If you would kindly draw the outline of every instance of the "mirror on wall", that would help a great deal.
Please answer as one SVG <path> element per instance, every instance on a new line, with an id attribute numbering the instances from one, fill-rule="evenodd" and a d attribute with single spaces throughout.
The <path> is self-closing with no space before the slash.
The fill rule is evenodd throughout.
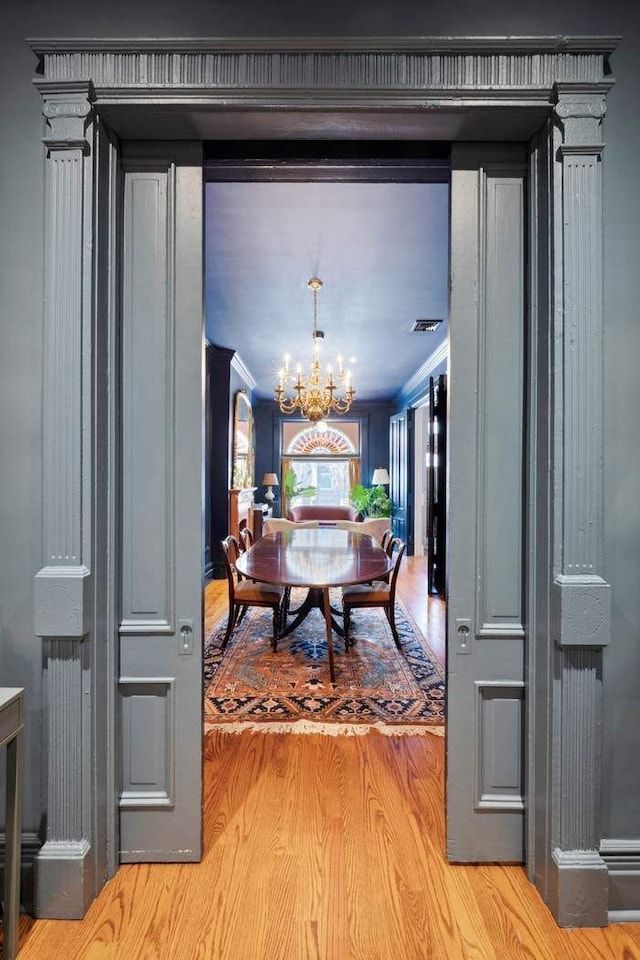
<path id="1" fill-rule="evenodd" d="M 232 487 L 237 488 L 243 488 L 254 487 L 254 426 L 252 409 L 250 399 L 245 391 L 238 391 L 235 396 L 232 462 L 233 466 L 232 477 Z"/>

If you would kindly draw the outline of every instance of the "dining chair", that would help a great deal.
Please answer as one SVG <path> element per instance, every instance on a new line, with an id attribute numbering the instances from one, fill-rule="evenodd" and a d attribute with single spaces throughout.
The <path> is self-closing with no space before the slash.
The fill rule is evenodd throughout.
<path id="1" fill-rule="evenodd" d="M 335 522 L 338 529 L 346 530 L 357 533 L 370 535 L 382 547 L 382 537 L 387 533 L 391 535 L 388 518 L 368 518 L 362 521 L 339 520 Z"/>
<path id="2" fill-rule="evenodd" d="M 356 642 L 350 637 L 350 619 L 351 611 L 356 608 L 382 607 L 389 623 L 397 648 L 402 652 L 400 641 L 395 622 L 395 599 L 397 578 L 401 561 L 407 545 L 398 537 L 392 538 L 390 555 L 394 558 L 394 563 L 388 583 L 383 580 L 377 580 L 370 584 L 359 584 L 342 587 L 342 600 L 344 619 L 344 631 L 345 649 Z"/>
<path id="3" fill-rule="evenodd" d="M 240 552 L 238 540 L 234 536 L 230 535 L 220 541 L 228 583 L 229 599 L 229 616 L 225 635 L 222 645 L 224 649 L 235 627 L 241 623 L 249 607 L 270 607 L 273 611 L 273 625 L 272 648 L 276 652 L 281 627 L 282 613 L 282 603 L 284 592 L 282 587 L 243 578 L 236 569 L 236 562 Z"/>
<path id="4" fill-rule="evenodd" d="M 245 552 L 253 546 L 254 540 L 253 532 L 250 528 L 245 526 L 240 531 L 239 545 L 242 552 Z"/>
<path id="5" fill-rule="evenodd" d="M 383 534 L 383 540 L 381 543 L 382 549 L 384 549 L 388 556 L 391 557 L 392 553 L 394 536 L 390 529 L 386 531 L 384 536 Z M 391 571 L 380 579 L 384 582 L 389 583 L 391 574 Z"/>

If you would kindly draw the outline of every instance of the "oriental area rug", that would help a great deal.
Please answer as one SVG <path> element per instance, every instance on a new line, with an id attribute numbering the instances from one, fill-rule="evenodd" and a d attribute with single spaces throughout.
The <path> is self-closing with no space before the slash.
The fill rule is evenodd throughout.
<path id="1" fill-rule="evenodd" d="M 261 732 L 307 732 L 363 734 L 374 728 L 390 735 L 430 733 L 444 735 L 445 673 L 421 632 L 402 603 L 396 599 L 396 622 L 403 652 L 398 651 L 383 611 L 378 608 L 353 610 L 351 632 L 356 642 L 345 656 L 343 640 L 334 634 L 335 685 L 330 682 L 324 621 L 320 610 L 314 609 L 296 631 L 279 641 L 277 653 L 271 650 L 272 616 L 270 609 L 250 608 L 240 626 L 235 630 L 224 652 L 221 647 L 226 627 L 226 617 L 215 625 L 204 641 L 205 729 L 224 728 L 229 732 L 240 732 L 249 726 Z M 293 590 L 290 604 L 294 609 L 304 597 L 304 591 Z M 339 594 L 331 602 L 339 604 Z"/>

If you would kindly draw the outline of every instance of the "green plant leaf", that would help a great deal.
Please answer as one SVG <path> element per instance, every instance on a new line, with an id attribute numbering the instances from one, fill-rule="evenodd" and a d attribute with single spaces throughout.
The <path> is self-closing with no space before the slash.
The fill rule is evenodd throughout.
<path id="1" fill-rule="evenodd" d="M 350 490 L 350 502 L 359 513 L 364 517 L 392 517 L 394 509 L 393 504 L 386 493 L 383 486 L 369 487 L 365 487 L 361 484 L 357 484 Z"/>
<path id="2" fill-rule="evenodd" d="M 308 486 L 306 487 L 298 486 L 298 478 L 293 468 L 289 468 L 284 478 L 284 485 L 286 496 L 289 501 L 295 497 L 307 497 L 314 496 L 317 491 L 316 486 Z"/>

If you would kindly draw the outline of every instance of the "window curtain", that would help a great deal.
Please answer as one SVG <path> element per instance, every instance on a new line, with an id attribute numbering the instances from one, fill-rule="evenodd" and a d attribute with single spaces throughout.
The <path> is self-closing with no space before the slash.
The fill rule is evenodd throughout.
<path id="1" fill-rule="evenodd" d="M 352 457 L 349 461 L 349 484 L 350 490 L 355 486 L 361 482 L 361 461 L 360 457 Z"/>
<path id="2" fill-rule="evenodd" d="M 289 457 L 282 457 L 281 462 L 280 490 L 281 508 L 281 517 L 286 518 L 289 507 L 285 484 L 285 478 L 292 465 L 292 459 Z"/>

